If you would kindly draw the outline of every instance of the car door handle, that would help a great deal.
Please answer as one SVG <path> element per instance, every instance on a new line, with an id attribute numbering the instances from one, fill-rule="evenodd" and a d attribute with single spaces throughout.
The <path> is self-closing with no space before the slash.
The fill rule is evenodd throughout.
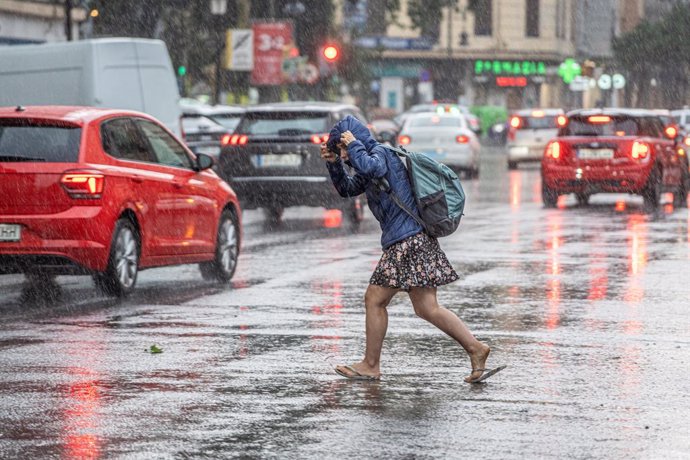
<path id="1" fill-rule="evenodd" d="M 136 175 L 132 177 L 132 181 L 136 183 L 143 183 L 144 181 L 144 179 L 140 176 Z"/>

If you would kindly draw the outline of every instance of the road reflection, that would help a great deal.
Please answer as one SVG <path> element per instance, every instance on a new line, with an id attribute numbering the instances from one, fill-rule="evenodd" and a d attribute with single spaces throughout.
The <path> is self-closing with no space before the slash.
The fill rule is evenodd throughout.
<path id="1" fill-rule="evenodd" d="M 547 235 L 549 239 L 547 247 L 549 254 L 549 258 L 547 262 L 546 273 L 549 276 L 546 287 L 546 291 L 548 303 L 548 309 L 545 324 L 548 329 L 554 329 L 558 327 L 560 322 L 561 284 L 561 270 L 560 249 L 563 243 L 562 228 L 563 213 L 559 212 L 552 212 L 547 215 Z"/>
<path id="2" fill-rule="evenodd" d="M 343 284 L 339 281 L 324 281 L 311 284 L 313 292 L 326 294 L 329 300 L 325 304 L 312 306 L 311 313 L 314 319 L 309 322 L 309 327 L 315 330 L 320 331 L 331 329 L 334 330 L 342 330 L 344 323 L 342 316 L 343 302 Z M 313 351 L 323 353 L 329 356 L 336 354 L 340 351 L 340 346 L 342 339 L 340 335 L 334 334 L 315 334 L 310 336 Z"/>
<path id="3" fill-rule="evenodd" d="M 628 271 L 627 284 L 624 296 L 624 300 L 628 303 L 638 303 L 644 298 L 644 290 L 641 279 L 646 265 L 648 256 L 647 247 L 647 241 L 648 225 L 646 216 L 639 214 L 632 214 L 628 216 L 627 226 L 628 240 Z"/>

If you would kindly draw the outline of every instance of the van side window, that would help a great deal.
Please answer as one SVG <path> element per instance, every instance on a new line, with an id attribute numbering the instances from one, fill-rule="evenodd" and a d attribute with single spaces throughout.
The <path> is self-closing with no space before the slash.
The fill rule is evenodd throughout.
<path id="1" fill-rule="evenodd" d="M 104 151 L 115 158 L 132 161 L 150 162 L 154 162 L 153 156 L 145 139 L 142 135 L 140 131 L 130 118 L 118 118 L 104 122 L 101 126 L 101 132 L 102 144 Z"/>
<path id="2" fill-rule="evenodd" d="M 150 143 L 155 155 L 155 161 L 160 164 L 176 167 L 191 169 L 192 165 L 191 161 L 184 148 L 171 136 L 163 129 L 154 123 L 147 120 L 137 119 L 137 123 Z"/>

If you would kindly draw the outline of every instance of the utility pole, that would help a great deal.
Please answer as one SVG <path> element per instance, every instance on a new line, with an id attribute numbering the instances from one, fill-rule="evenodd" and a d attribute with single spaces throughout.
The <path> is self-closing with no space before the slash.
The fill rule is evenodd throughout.
<path id="1" fill-rule="evenodd" d="M 65 33 L 67 41 L 72 41 L 73 37 L 72 32 L 72 10 L 73 6 L 72 4 L 72 0 L 65 0 Z"/>

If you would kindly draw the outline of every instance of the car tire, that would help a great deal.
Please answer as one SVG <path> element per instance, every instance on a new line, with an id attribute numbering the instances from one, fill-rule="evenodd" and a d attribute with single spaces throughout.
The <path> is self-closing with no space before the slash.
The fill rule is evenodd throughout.
<path id="1" fill-rule="evenodd" d="M 681 174 L 681 178 L 680 183 L 677 189 L 673 195 L 673 203 L 674 209 L 682 208 L 687 206 L 688 182 L 688 178 L 689 174 L 686 166 L 682 165 L 684 170 Z"/>
<path id="2" fill-rule="evenodd" d="M 550 188 L 542 182 L 542 199 L 543 203 L 546 208 L 555 208 L 557 205 L 558 197 L 558 193 Z"/>
<path id="3" fill-rule="evenodd" d="M 514 161 L 508 161 L 508 169 L 511 170 L 516 170 L 518 167 L 518 163 Z"/>
<path id="4" fill-rule="evenodd" d="M 265 216 L 267 222 L 271 224 L 279 224 L 282 220 L 283 213 L 285 208 L 278 206 L 269 206 L 264 208 L 264 212 Z"/>
<path id="5" fill-rule="evenodd" d="M 235 272 L 238 260 L 240 239 L 239 224 L 234 212 L 227 209 L 221 213 L 218 226 L 214 256 L 214 260 L 198 264 L 203 279 L 224 283 L 230 282 Z"/>
<path id="6" fill-rule="evenodd" d="M 653 169 L 648 178 L 647 183 L 641 194 L 643 198 L 644 208 L 649 211 L 656 211 L 658 208 L 661 195 L 661 183 L 662 177 L 660 169 L 658 167 Z"/>
<path id="7" fill-rule="evenodd" d="M 579 206 L 586 206 L 590 203 L 589 202 L 590 195 L 585 193 L 576 193 L 576 199 Z"/>
<path id="8" fill-rule="evenodd" d="M 95 274 L 93 278 L 96 285 L 102 292 L 110 296 L 125 297 L 131 293 L 135 286 L 139 269 L 140 242 L 137 229 L 129 218 L 120 218 L 116 223 L 114 228 L 107 268 L 105 272 Z"/>

